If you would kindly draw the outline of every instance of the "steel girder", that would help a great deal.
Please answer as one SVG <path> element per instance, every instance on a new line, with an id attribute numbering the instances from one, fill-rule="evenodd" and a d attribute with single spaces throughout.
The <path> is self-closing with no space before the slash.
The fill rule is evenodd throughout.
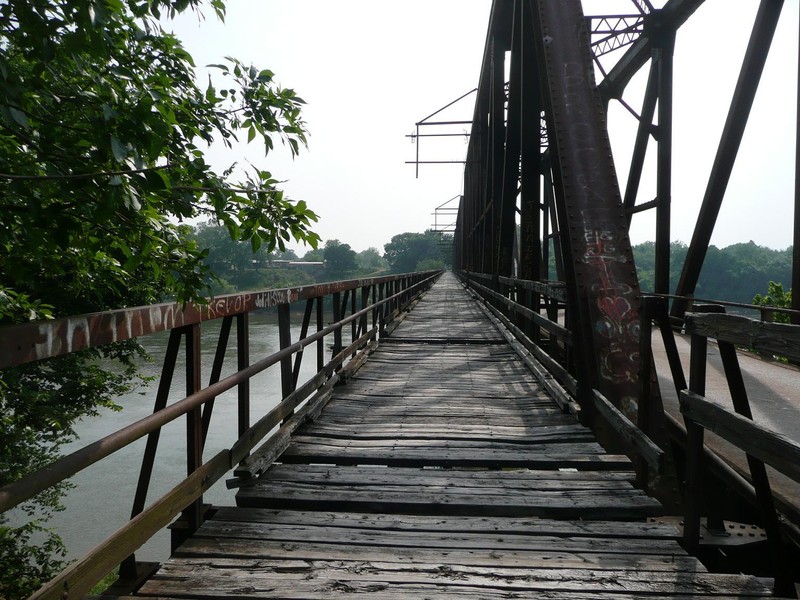
<path id="1" fill-rule="evenodd" d="M 631 416 L 637 413 L 639 386 L 639 345 L 638 282 L 608 137 L 602 100 L 594 81 L 589 37 L 580 1 L 535 0 L 532 4 L 537 36 L 540 71 L 547 122 L 551 166 L 556 188 L 556 206 L 561 234 L 559 238 L 565 269 L 569 302 L 576 319 L 578 361 L 583 367 L 584 388 L 597 388 Z"/>
<path id="2" fill-rule="evenodd" d="M 493 6 L 465 172 L 465 194 L 459 211 L 456 268 L 500 276 L 519 275 L 527 279 L 547 278 L 550 272 L 542 262 L 549 235 L 553 236 L 560 273 L 567 280 L 569 321 L 576 334 L 576 366 L 585 389 L 598 388 L 632 416 L 636 413 L 639 374 L 638 351 L 638 284 L 606 129 L 603 102 L 594 81 L 589 36 L 579 0 L 497 0 Z M 506 51 L 509 56 L 509 83 L 505 116 L 501 109 L 502 75 Z M 544 109 L 547 126 L 547 149 L 541 153 L 540 110 Z M 519 255 L 514 261 L 514 243 L 519 209 Z"/>
<path id="3" fill-rule="evenodd" d="M 496 0 L 492 11 L 465 174 L 464 196 L 461 202 L 455 264 L 464 270 L 537 280 L 555 277 L 548 267 L 552 240 L 558 276 L 575 288 L 573 311 L 587 357 L 598 356 L 597 328 L 602 329 L 592 301 L 581 296 L 583 290 L 597 284 L 588 280 L 581 246 L 574 241 L 581 227 L 575 225 L 575 211 L 565 185 L 563 162 L 570 145 L 563 138 L 559 149 L 556 129 L 568 127 L 555 121 L 551 89 L 559 76 L 551 67 L 549 80 L 547 70 L 550 60 L 543 52 L 554 45 L 541 43 L 543 19 L 541 10 L 552 10 L 552 19 L 561 20 L 568 11 L 576 10 L 569 27 L 583 32 L 586 27 L 577 2 L 550 2 L 531 0 Z M 656 210 L 656 266 L 654 292 L 669 294 L 672 163 L 672 58 L 676 32 L 702 4 L 704 0 L 669 0 L 660 8 L 640 5 L 642 24 L 639 36 L 620 51 L 621 56 L 596 87 L 591 81 L 584 93 L 606 108 L 611 100 L 620 100 L 633 75 L 649 64 L 649 77 L 639 115 L 627 104 L 624 105 L 640 120 L 620 211 L 627 226 L 635 213 L 652 208 Z M 691 296 L 694 292 L 782 5 L 782 0 L 762 0 L 712 171 L 676 293 Z M 641 200 L 639 187 L 650 138 L 656 143 L 656 198 Z M 793 287 L 800 287 L 800 191 L 796 191 Z M 615 244 L 628 241 L 614 220 Z M 548 132 L 538 130 L 541 110 L 545 108 Z M 581 57 L 589 62 L 589 41 L 582 41 Z M 680 317 L 685 304 L 676 300 L 671 313 Z M 507 87 L 497 78 L 504 68 L 509 75 Z M 632 257 L 625 255 L 626 268 L 633 272 Z M 608 181 L 616 185 L 609 158 Z M 800 309 L 800 294 L 794 294 L 795 308 Z M 592 370 L 601 379 L 601 367 Z M 600 225 L 594 216 L 585 220 Z M 565 80 L 571 75 L 562 72 L 560 77 Z M 589 74 L 591 65 L 581 66 Z M 800 175 L 795 189 L 800 190 Z"/>

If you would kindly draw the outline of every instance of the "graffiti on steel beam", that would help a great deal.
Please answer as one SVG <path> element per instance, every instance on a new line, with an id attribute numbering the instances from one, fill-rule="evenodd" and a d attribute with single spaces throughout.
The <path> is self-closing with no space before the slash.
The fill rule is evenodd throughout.
<path id="1" fill-rule="evenodd" d="M 598 315 L 595 321 L 595 333 L 606 340 L 606 345 L 600 349 L 600 377 L 615 384 L 637 383 L 639 375 L 639 363 L 638 342 L 640 326 L 636 307 L 630 302 L 636 292 L 631 287 L 614 276 L 614 271 L 620 267 L 625 268 L 629 262 L 625 252 L 620 252 L 618 236 L 616 230 L 587 227 L 585 234 L 585 250 L 584 261 L 598 276 L 596 281 L 592 283 L 589 291 Z M 636 398 L 623 398 L 623 407 L 627 413 L 636 413 Z M 586 219 L 585 223 L 590 223 L 592 219 Z"/>

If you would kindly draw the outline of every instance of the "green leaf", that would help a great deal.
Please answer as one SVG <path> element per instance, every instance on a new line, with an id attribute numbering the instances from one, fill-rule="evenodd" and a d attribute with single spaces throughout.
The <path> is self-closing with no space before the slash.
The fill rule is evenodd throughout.
<path id="1" fill-rule="evenodd" d="M 30 123 L 27 115 L 22 111 L 14 107 L 9 107 L 9 111 L 14 121 L 26 129 L 30 128 Z"/>
<path id="2" fill-rule="evenodd" d="M 216 94 L 215 89 L 211 80 L 210 75 L 208 78 L 208 84 L 205 95 L 206 100 L 212 103 L 216 101 Z"/>
<path id="3" fill-rule="evenodd" d="M 110 143 L 112 151 L 113 156 L 117 161 L 122 162 L 127 158 L 128 154 L 127 148 L 113 135 L 110 138 Z"/>

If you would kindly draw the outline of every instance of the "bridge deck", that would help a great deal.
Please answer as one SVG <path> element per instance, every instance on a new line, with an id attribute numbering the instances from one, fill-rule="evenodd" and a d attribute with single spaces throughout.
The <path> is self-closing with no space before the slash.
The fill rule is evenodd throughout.
<path id="1" fill-rule="evenodd" d="M 708 574 L 703 565 L 680 549 L 675 528 L 646 520 L 661 513 L 661 505 L 632 486 L 631 466 L 626 457 L 607 454 L 587 431 L 546 397 L 527 369 L 449 273 L 434 286 L 396 331 L 391 343 L 383 344 L 349 384 L 340 387 L 317 421 L 298 430 L 283 455 L 254 485 L 238 491 L 236 508 L 220 508 L 137 593 L 154 597 L 321 598 L 366 594 L 378 598 L 478 597 L 607 598 L 723 596 L 758 597 L 770 595 L 766 583 L 748 576 Z"/>

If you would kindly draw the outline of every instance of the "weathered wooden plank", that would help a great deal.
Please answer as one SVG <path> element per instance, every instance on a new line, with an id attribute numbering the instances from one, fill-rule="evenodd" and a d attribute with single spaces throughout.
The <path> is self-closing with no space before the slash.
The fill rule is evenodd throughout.
<path id="1" fill-rule="evenodd" d="M 453 431 L 446 427 L 433 428 L 423 432 L 416 428 L 410 430 L 400 425 L 396 427 L 388 425 L 379 430 L 374 428 L 369 431 L 313 428 L 304 429 L 293 439 L 298 443 L 326 443 L 336 446 L 342 446 L 356 443 L 363 447 L 385 447 L 387 442 L 394 446 L 444 445 L 448 447 L 482 447 L 488 443 L 497 448 L 509 448 L 513 446 L 524 445 L 593 442 L 594 438 L 590 431 L 582 427 L 553 427 L 530 428 L 525 434 L 507 435 L 494 434 L 487 431 L 479 432 L 475 430 L 461 431 Z"/>
<path id="2" fill-rule="evenodd" d="M 546 439 L 540 440 L 535 438 L 509 442 L 494 440 L 488 442 L 479 440 L 438 440 L 433 442 L 429 440 L 399 439 L 393 441 L 362 439 L 357 440 L 346 438 L 320 437 L 304 435 L 293 435 L 292 446 L 298 448 L 304 448 L 310 451 L 317 447 L 324 451 L 330 449 L 347 449 L 355 452 L 362 451 L 389 451 L 394 452 L 402 450 L 414 451 L 416 449 L 459 452 L 467 452 L 474 450 L 502 453 L 506 451 L 519 452 L 535 446 L 535 450 L 548 454 L 582 454 L 603 453 L 603 448 L 593 441 L 558 442 L 558 440 L 550 441 Z"/>
<path id="3" fill-rule="evenodd" d="M 347 546 L 367 546 L 375 548 L 377 553 L 402 547 L 450 550 L 512 550 L 520 552 L 580 552 L 668 556 L 672 558 L 683 553 L 677 541 L 661 539 L 630 539 L 587 537 L 573 537 L 541 535 L 533 536 L 504 533 L 467 533 L 359 528 L 349 528 L 266 523 L 235 522 L 213 519 L 203 525 L 197 534 L 197 538 L 253 540 L 277 546 L 284 542 L 311 544 L 331 544 Z"/>
<path id="4" fill-rule="evenodd" d="M 438 490 L 432 487 L 417 494 L 410 494 L 407 489 L 372 489 L 366 494 L 363 487 L 338 486 L 334 488 L 322 486 L 315 487 L 284 483 L 274 488 L 255 486 L 239 494 L 236 499 L 240 506 L 246 506 L 327 510 L 348 510 L 426 514 L 513 516 L 532 516 L 550 518 L 575 518 L 598 519 L 637 518 L 659 515 L 664 510 L 659 502 L 640 493 L 621 490 L 539 491 L 534 495 L 477 493 L 460 493 L 444 488 Z"/>
<path id="5" fill-rule="evenodd" d="M 634 476 L 628 471 L 615 472 L 611 471 L 541 470 L 519 469 L 490 470 L 458 469 L 414 469 L 397 467 L 389 468 L 295 464 L 274 464 L 260 479 L 271 481 L 281 480 L 292 481 L 322 481 L 334 484 L 342 482 L 371 482 L 377 484 L 395 483 L 412 486 L 423 486 L 431 483 L 444 482 L 462 485 L 488 485 L 507 486 L 512 488 L 530 485 L 534 486 L 547 482 L 559 482 L 563 484 L 581 483 L 630 482 Z"/>
<path id="6" fill-rule="evenodd" d="M 684 573 L 678 579 L 670 572 L 636 570 L 635 562 L 630 569 L 618 570 L 566 569 L 521 569 L 505 568 L 489 569 L 461 565 L 421 564 L 407 565 L 395 562 L 362 562 L 358 563 L 329 561 L 284 569 L 254 568 L 238 570 L 234 568 L 210 570 L 202 564 L 192 565 L 193 594 L 199 595 L 271 592 L 282 590 L 304 590 L 310 593 L 324 591 L 335 594 L 371 593 L 385 588 L 415 584 L 435 584 L 440 591 L 446 585 L 449 594 L 458 594 L 460 588 L 467 586 L 530 593 L 541 591 L 568 591 L 601 593 L 610 592 L 626 592 L 658 594 L 687 594 L 706 595 L 710 592 L 726 594 L 753 595 L 770 595 L 764 583 L 751 577 L 725 574 Z M 163 593 L 183 584 L 185 569 L 171 577 L 158 575 L 143 588 L 144 593 Z"/>
<path id="7" fill-rule="evenodd" d="M 303 448 L 291 445 L 281 457 L 281 461 L 287 463 L 302 462 L 343 464 L 368 464 L 415 467 L 436 466 L 496 468 L 509 468 L 513 467 L 539 469 L 555 468 L 598 469 L 620 470 L 626 468 L 632 468 L 629 459 L 623 455 L 573 454 L 552 454 L 533 451 L 526 453 L 509 451 L 505 452 L 470 453 L 453 451 L 437 456 L 430 456 L 431 449 L 406 449 L 389 454 L 367 453 L 344 449 L 335 449 Z"/>
<path id="8" fill-rule="evenodd" d="M 783 356 L 796 360 L 800 360 L 800 326 L 796 325 L 760 321 L 737 315 L 708 313 L 686 313 L 684 324 L 687 334 L 696 334 L 746 347 L 761 352 L 771 353 Z"/>
<path id="9" fill-rule="evenodd" d="M 512 440 L 529 436 L 550 439 L 565 439 L 569 436 L 575 436 L 579 439 L 587 439 L 591 437 L 591 433 L 581 426 L 574 424 L 552 424 L 545 427 L 517 426 L 505 426 L 467 425 L 459 423 L 455 418 L 445 425 L 427 422 L 412 424 L 397 423 L 363 424 L 344 426 L 331 424 L 327 422 L 310 424 L 303 428 L 302 433 L 306 435 L 330 437 L 369 438 L 379 439 L 390 437 L 419 437 L 424 438 L 430 436 L 455 437 L 466 437 L 473 439 Z"/>
<path id="10" fill-rule="evenodd" d="M 376 570 L 401 571 L 404 565 L 412 564 L 417 569 L 430 571 L 436 566 L 435 553 L 425 552 L 427 560 L 416 558 L 410 563 L 401 556 L 395 561 L 381 554 L 377 557 L 368 557 L 364 550 L 356 548 L 352 559 L 283 559 L 279 556 L 252 558 L 215 558 L 210 566 L 208 559 L 197 557 L 181 557 L 163 568 L 158 575 L 162 579 L 174 579 L 190 576 L 214 576 L 215 571 L 224 570 L 243 575 L 249 580 L 248 571 L 266 572 L 276 578 L 281 573 L 312 573 L 317 568 L 350 570 L 368 568 Z M 564 560 L 571 569 L 589 569 L 603 571 L 620 571 L 633 568 L 643 571 L 670 571 L 670 556 L 640 556 L 629 554 L 606 555 L 582 553 L 552 552 L 548 553 L 529 553 L 527 565 L 511 560 L 512 564 L 500 566 L 506 574 L 529 569 L 552 569 L 552 559 Z M 687 573 L 706 573 L 700 562 L 684 556 L 680 563 Z M 485 571 L 480 564 L 466 562 L 457 564 L 464 573 Z M 468 554 L 459 551 L 458 555 L 470 559 Z M 352 563 L 358 561 L 358 566 Z"/>
<path id="11" fill-rule="evenodd" d="M 559 409 L 554 407 L 551 399 L 523 397 L 508 395 L 499 397 L 471 392 L 475 395 L 458 394 L 452 390 L 448 394 L 446 389 L 439 388 L 439 394 L 413 390 L 396 390 L 374 388 L 369 395 L 359 395 L 355 394 L 339 396 L 328 411 L 343 410 L 356 410 L 363 413 L 367 407 L 393 409 L 424 410 L 440 415 L 460 418 L 461 415 L 446 415 L 444 411 L 451 407 L 478 410 L 490 414 L 506 414 L 510 416 L 523 416 L 519 414 L 528 408 L 542 414 L 559 415 Z M 502 405 L 493 405 L 489 402 L 502 402 Z"/>
<path id="12" fill-rule="evenodd" d="M 784 435 L 763 427 L 741 415 L 731 412 L 723 407 L 708 401 L 704 397 L 686 390 L 680 395 L 681 411 L 685 416 L 730 442 L 752 456 L 775 468 L 795 481 L 800 482 L 800 444 Z"/>
<path id="13" fill-rule="evenodd" d="M 628 419 L 625 415 L 597 390 L 592 390 L 595 408 L 622 439 L 635 448 L 656 473 L 661 474 L 664 467 L 664 452 L 641 430 Z"/>
<path id="14" fill-rule="evenodd" d="M 402 403 L 407 404 L 410 410 L 426 408 L 432 411 L 438 410 L 440 415 L 446 415 L 445 411 L 451 406 L 461 406 L 475 410 L 482 409 L 488 413 L 508 414 L 510 416 L 523 416 L 524 411 L 531 409 L 540 414 L 558 415 L 560 412 L 551 399 L 538 394 L 524 394 L 500 392 L 493 394 L 490 390 L 482 391 L 474 388 L 468 389 L 452 389 L 445 386 L 435 388 L 396 388 L 375 386 L 363 389 L 356 393 L 345 393 L 338 395 L 333 406 L 334 411 L 337 407 L 363 410 L 366 405 L 399 407 Z"/>
<path id="15" fill-rule="evenodd" d="M 214 518 L 219 520 L 290 525 L 314 526 L 390 530 L 409 530 L 418 532 L 441 531 L 453 533 L 465 532 L 480 533 L 504 533 L 522 536 L 549 535 L 563 537 L 589 537 L 641 539 L 665 539 L 676 540 L 681 536 L 676 527 L 668 523 L 645 521 L 582 521 L 480 516 L 482 517 L 414 515 L 400 514 L 285 510 L 233 507 L 219 507 Z"/>
<path id="16" fill-rule="evenodd" d="M 277 574 L 284 572 L 307 572 L 311 575 L 316 568 L 336 565 L 340 568 L 360 569 L 364 563 L 373 564 L 377 559 L 383 564 L 393 562 L 415 565 L 429 563 L 435 564 L 437 557 L 442 558 L 441 552 L 423 550 L 419 556 L 409 552 L 395 557 L 371 554 L 368 548 L 352 548 L 347 559 L 339 559 L 335 557 L 292 559 L 282 557 L 279 547 L 275 547 L 275 557 L 263 557 L 255 559 L 239 558 L 213 558 L 211 562 L 207 557 L 183 557 L 172 562 L 160 571 L 159 578 L 166 579 L 203 576 L 216 570 L 231 570 L 243 576 L 243 580 L 248 580 L 247 570 L 273 571 Z M 553 561 L 557 560 L 566 569 L 591 569 L 599 571 L 618 571 L 633 568 L 643 571 L 669 572 L 678 566 L 686 573 L 702 573 L 706 571 L 698 560 L 690 557 L 646 556 L 631 554 L 599 554 L 552 551 L 548 552 L 530 552 L 522 556 L 513 557 L 504 553 L 505 562 L 498 565 L 498 561 L 494 561 L 495 565 L 505 569 L 535 569 L 552 568 Z M 480 553 L 455 551 L 455 563 L 463 567 L 486 568 L 490 565 L 480 565 Z M 289 555 L 299 555 L 293 546 L 289 551 Z M 323 552 L 318 550 L 311 555 Z M 352 561 L 350 566 L 345 561 Z"/>
<path id="17" fill-rule="evenodd" d="M 669 571 L 679 567 L 689 573 L 704 573 L 706 568 L 696 559 L 689 556 L 652 553 L 644 554 L 626 551 L 622 546 L 615 552 L 600 552 L 583 549 L 571 550 L 557 547 L 522 550 L 489 548 L 445 548 L 357 545 L 287 541 L 251 540 L 222 536 L 218 538 L 195 537 L 176 550 L 176 560 L 194 560 L 215 564 L 225 560 L 240 561 L 368 561 L 375 560 L 405 564 L 434 563 L 493 568 L 551 569 L 563 559 L 567 564 L 566 569 L 582 569 L 605 570 L 632 568 L 649 571 Z"/>
<path id="18" fill-rule="evenodd" d="M 426 424 L 444 429 L 451 425 L 482 426 L 490 427 L 496 424 L 501 425 L 506 422 L 515 427 L 528 427 L 532 428 L 545 427 L 551 424 L 557 425 L 563 423 L 560 413 L 557 419 L 546 415 L 542 417 L 536 416 L 522 417 L 518 414 L 513 418 L 507 418 L 493 414 L 481 414 L 477 413 L 466 415 L 456 420 L 451 417 L 440 415 L 436 417 L 415 413 L 408 415 L 400 415 L 390 423 L 398 427 L 413 427 Z M 366 415 L 354 423 L 349 414 L 336 412 L 334 418 L 328 415 L 324 423 L 331 425 L 353 426 L 354 424 L 373 425 L 383 425 L 386 421 Z"/>
<path id="19" fill-rule="evenodd" d="M 374 483 L 364 481 L 353 484 L 343 482 L 270 480 L 264 479 L 247 487 L 247 493 L 272 496 L 289 492 L 293 494 L 319 494 L 330 488 L 331 500 L 338 494 L 350 495 L 371 493 L 389 496 L 406 496 L 409 500 L 441 496 L 443 501 L 448 503 L 494 499 L 499 502 L 518 502 L 525 505 L 553 500 L 552 496 L 561 496 L 564 502 L 582 502 L 579 498 L 586 497 L 593 498 L 598 504 L 603 496 L 618 498 L 645 496 L 640 490 L 635 490 L 628 482 L 616 482 L 546 481 L 531 485 L 504 486 L 497 483 L 478 485 L 466 481 L 460 486 L 457 481 L 448 479 L 440 482 L 433 480 L 423 481 L 426 486 L 424 490 L 400 483 L 396 480 L 391 482 L 381 481 Z"/>

